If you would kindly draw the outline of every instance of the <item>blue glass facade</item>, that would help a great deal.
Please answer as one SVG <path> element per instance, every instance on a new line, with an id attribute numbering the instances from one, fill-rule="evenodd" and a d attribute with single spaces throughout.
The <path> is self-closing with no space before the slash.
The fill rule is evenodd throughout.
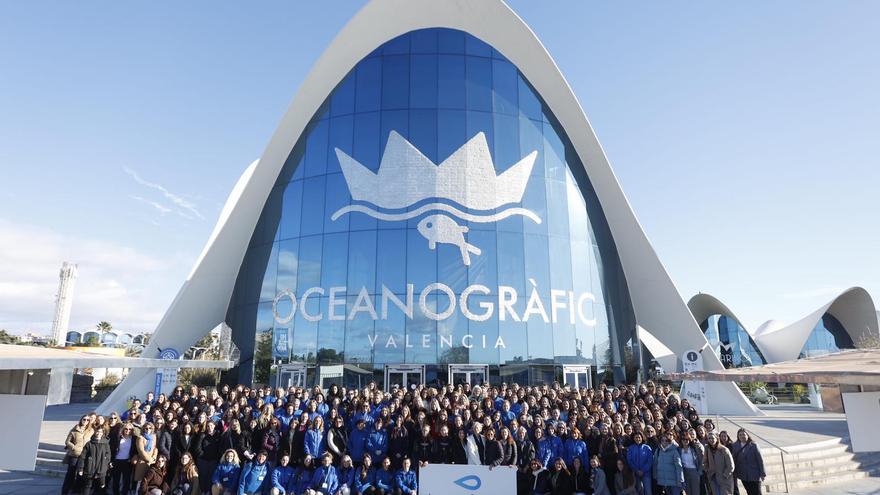
<path id="1" fill-rule="evenodd" d="M 703 331 L 709 343 L 726 368 L 753 366 L 766 364 L 766 360 L 747 331 L 734 319 L 723 315 L 712 315 L 701 323 L 700 327 Z"/>
<path id="2" fill-rule="evenodd" d="M 467 33 L 446 29 L 427 29 L 407 33 L 384 44 L 358 63 L 334 89 L 298 139 L 266 203 L 241 266 L 226 318 L 242 356 L 240 366 L 225 375 L 228 382 L 267 382 L 271 366 L 296 361 L 316 366 L 346 364 L 372 372 L 392 363 L 428 364 L 428 378 L 442 376 L 441 366 L 456 363 L 488 364 L 496 376 L 504 365 L 589 364 L 612 368 L 621 380 L 620 348 L 631 338 L 634 321 L 626 283 L 604 215 L 582 165 L 563 130 L 541 98 L 513 64 L 493 48 Z M 519 206 L 539 217 L 540 223 L 519 214 L 493 221 L 455 219 L 466 228 L 466 242 L 477 248 L 466 265 L 460 244 L 438 242 L 435 247 L 420 225 L 433 211 L 402 220 L 388 220 L 358 211 L 333 215 L 363 201 L 354 200 L 340 162 L 341 153 L 377 174 L 392 133 L 398 134 L 434 164 L 440 164 L 482 132 L 497 175 L 537 151 Z M 482 213 L 458 204 L 453 206 L 471 218 Z M 429 203 L 419 202 L 404 209 L 403 216 Z M 412 297 L 414 310 L 406 312 L 407 297 Z"/>
<path id="3" fill-rule="evenodd" d="M 812 331 L 807 341 L 799 354 L 799 358 L 818 356 L 835 352 L 845 349 L 851 349 L 855 348 L 853 340 L 840 322 L 832 315 L 826 312 Z"/>

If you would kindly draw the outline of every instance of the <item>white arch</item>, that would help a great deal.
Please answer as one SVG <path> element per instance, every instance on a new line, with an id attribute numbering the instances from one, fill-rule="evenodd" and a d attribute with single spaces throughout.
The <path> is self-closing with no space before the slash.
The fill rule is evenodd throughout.
<path id="1" fill-rule="evenodd" d="M 443 27 L 465 31 L 490 44 L 516 65 L 543 98 L 566 132 L 582 162 L 604 212 L 615 241 L 629 288 L 637 323 L 650 331 L 677 355 L 688 349 L 702 349 L 707 342 L 643 232 L 577 99 L 553 60 L 531 29 L 501 0 L 372 0 L 353 17 L 317 61 L 303 83 L 260 159 L 249 167 L 238 181 L 201 256 L 161 322 L 145 351 L 145 356 L 155 355 L 159 347 L 187 348 L 208 331 L 223 322 L 238 271 L 264 203 L 288 155 L 312 116 L 331 91 L 358 62 L 381 44 L 407 32 L 423 28 Z M 710 396 L 710 411 L 732 414 L 756 414 L 757 410 L 732 383 L 710 382 L 707 386 Z M 129 394 L 143 393 L 152 386 L 152 376 L 146 369 L 131 373 L 102 406 L 102 411 L 121 406 Z M 704 365 L 709 369 L 721 369 L 722 365 L 714 353 L 708 353 Z"/>

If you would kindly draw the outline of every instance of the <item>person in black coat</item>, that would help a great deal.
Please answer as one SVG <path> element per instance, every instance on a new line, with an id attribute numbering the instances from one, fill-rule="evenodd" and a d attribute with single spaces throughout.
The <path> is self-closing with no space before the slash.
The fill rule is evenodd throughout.
<path id="1" fill-rule="evenodd" d="M 483 460 L 484 464 L 493 467 L 497 467 L 503 465 L 505 460 L 503 448 L 500 441 L 496 440 L 495 430 L 491 428 L 487 428 L 485 435 L 485 451 Z"/>
<path id="2" fill-rule="evenodd" d="M 590 469 L 589 466 L 584 466 L 580 458 L 579 457 L 575 457 L 572 462 L 572 467 L 570 472 L 572 481 L 572 488 L 574 493 L 591 493 Z"/>
<path id="3" fill-rule="evenodd" d="M 416 463 L 416 468 L 424 467 L 431 461 L 434 455 L 434 443 L 431 437 L 431 426 L 427 424 L 422 426 L 422 432 L 413 443 L 411 459 Z"/>
<path id="4" fill-rule="evenodd" d="M 467 465 L 468 463 L 466 445 L 468 436 L 466 430 L 460 429 L 458 432 L 457 437 L 452 443 L 452 460 L 453 464 L 462 465 Z"/>
<path id="5" fill-rule="evenodd" d="M 515 444 L 517 452 L 517 493 L 521 495 L 531 494 L 534 484 L 535 479 L 532 473 L 533 463 L 536 459 L 534 445 L 528 437 L 528 432 L 525 427 L 521 427 L 517 430 Z"/>
<path id="6" fill-rule="evenodd" d="M 553 495 L 572 495 L 573 491 L 573 484 L 571 475 L 567 469 L 564 460 L 561 458 L 556 458 L 554 462 L 554 467 L 549 476 L 549 481 L 551 489 L 550 492 Z"/>
<path id="7" fill-rule="evenodd" d="M 205 431 L 198 434 L 194 444 L 193 453 L 196 459 L 196 463 L 199 474 L 199 482 L 202 493 L 211 491 L 211 476 L 214 472 L 219 462 L 220 457 L 222 454 L 221 435 L 217 429 L 217 424 L 213 422 L 208 422 L 205 427 Z"/>
<path id="8" fill-rule="evenodd" d="M 240 459 L 245 459 L 249 460 L 253 455 L 249 436 L 242 431 L 239 420 L 233 420 L 228 430 L 221 435 L 221 446 L 220 450 L 223 451 L 230 449 L 236 450 Z M 250 454 L 250 458 L 244 455 L 245 451 Z"/>
<path id="9" fill-rule="evenodd" d="M 97 485 L 103 490 L 106 484 L 106 478 L 110 463 L 111 455 L 109 442 L 104 436 L 104 431 L 101 427 L 95 430 L 91 439 L 85 446 L 77 462 L 77 467 L 78 475 L 83 479 L 83 495 L 91 495 L 93 486 Z"/>
<path id="10" fill-rule="evenodd" d="M 454 464 L 453 451 L 455 439 L 450 436 L 448 425 L 441 425 L 438 438 L 434 438 L 430 462 L 437 464 Z"/>

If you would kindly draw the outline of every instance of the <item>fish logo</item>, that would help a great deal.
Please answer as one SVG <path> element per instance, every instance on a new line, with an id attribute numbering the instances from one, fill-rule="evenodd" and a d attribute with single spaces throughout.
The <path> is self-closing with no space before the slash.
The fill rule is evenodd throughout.
<path id="1" fill-rule="evenodd" d="M 469 228 L 458 222 L 485 223 L 495 222 L 516 215 L 525 217 L 538 224 L 543 220 L 533 211 L 512 205 L 521 201 L 537 156 L 537 150 L 531 152 L 502 173 L 497 175 L 484 132 L 479 132 L 440 164 L 436 165 L 396 131 L 391 131 L 380 163 L 378 172 L 374 173 L 339 148 L 334 148 L 354 203 L 343 207 L 330 216 L 333 221 L 348 213 L 359 212 L 384 221 L 403 221 L 423 216 L 417 226 L 417 230 L 428 242 L 429 249 L 435 250 L 438 243 L 454 245 L 458 248 L 464 265 L 470 266 L 471 255 L 478 256 L 482 253 L 479 247 L 467 242 L 466 238 Z"/>

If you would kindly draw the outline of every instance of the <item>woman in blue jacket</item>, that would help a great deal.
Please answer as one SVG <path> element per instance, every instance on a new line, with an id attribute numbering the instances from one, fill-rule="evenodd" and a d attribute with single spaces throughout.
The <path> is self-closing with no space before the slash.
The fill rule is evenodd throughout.
<path id="1" fill-rule="evenodd" d="M 393 493 L 394 483 L 394 474 L 391 468 L 391 460 L 388 456 L 383 458 L 381 468 L 375 471 L 375 486 L 377 495 L 390 495 Z"/>
<path id="2" fill-rule="evenodd" d="M 642 483 L 642 493 L 645 495 L 652 495 L 652 476 L 653 452 L 649 446 L 644 443 L 644 435 L 640 432 L 635 432 L 632 436 L 633 444 L 628 447 L 626 453 L 626 462 L 636 475 L 636 479 Z"/>
<path id="3" fill-rule="evenodd" d="M 331 454 L 328 452 L 321 457 L 321 465 L 315 471 L 312 478 L 311 488 L 313 492 L 323 495 L 336 495 L 339 484 L 339 480 L 337 470 L 332 464 L 333 459 Z"/>
<path id="4" fill-rule="evenodd" d="M 534 431 L 535 441 L 536 458 L 540 460 L 542 466 L 546 466 L 555 458 L 552 444 L 548 438 L 544 436 L 544 429 L 538 428 Z"/>
<path id="5" fill-rule="evenodd" d="M 255 460 L 247 463 L 241 473 L 239 484 L 238 495 L 264 495 L 268 490 L 270 477 L 269 475 L 268 454 L 264 449 L 258 453 Z"/>
<path id="6" fill-rule="evenodd" d="M 315 471 L 313 459 L 311 456 L 306 455 L 303 460 L 302 465 L 297 472 L 294 484 L 294 495 L 303 495 L 310 487 L 312 482 L 314 471 Z"/>
<path id="7" fill-rule="evenodd" d="M 354 474 L 354 487 L 356 495 L 374 495 L 377 493 L 375 483 L 375 471 L 372 467 L 372 459 L 369 454 L 365 454 L 362 458 L 360 467 L 357 468 Z"/>
<path id="8" fill-rule="evenodd" d="M 550 442 L 552 450 L 552 459 L 555 464 L 555 459 L 559 457 L 563 457 L 564 453 L 564 449 L 562 440 L 556 433 L 556 428 L 553 423 L 550 423 L 547 428 L 547 440 Z M 554 464 L 545 464 L 548 468 Z"/>
<path id="9" fill-rule="evenodd" d="M 572 428 L 568 437 L 564 442 L 564 452 L 563 459 L 565 460 L 567 467 L 573 465 L 573 460 L 578 457 L 581 461 L 581 466 L 585 467 L 589 465 L 589 452 L 586 444 L 581 438 L 581 432 L 576 428 Z"/>
<path id="10" fill-rule="evenodd" d="M 339 486 L 338 490 L 340 495 L 350 495 L 354 494 L 354 478 L 356 469 L 353 465 L 352 458 L 348 455 L 342 455 L 340 466 L 338 470 Z"/>
<path id="11" fill-rule="evenodd" d="M 416 478 L 416 474 L 411 468 L 411 461 L 408 457 L 404 457 L 402 465 L 402 469 L 397 472 L 395 476 L 395 484 L 394 495 L 416 495 L 418 488 L 418 483 Z"/>
<path id="12" fill-rule="evenodd" d="M 212 492 L 226 495 L 231 494 L 236 492 L 238 488 L 239 476 L 241 471 L 239 458 L 237 452 L 233 449 L 228 449 L 223 453 L 222 460 L 213 473 L 211 480 Z"/>
<path id="13" fill-rule="evenodd" d="M 384 427 L 382 420 L 377 418 L 374 424 L 374 430 L 367 436 L 367 449 L 371 456 L 375 458 L 382 458 L 386 456 L 388 452 L 388 434 Z"/>
<path id="14" fill-rule="evenodd" d="M 354 428 L 349 435 L 348 442 L 348 450 L 354 462 L 359 463 L 367 451 L 366 448 L 366 441 L 369 434 L 370 433 L 366 426 L 366 423 L 362 417 L 361 419 L 357 420 Z"/>
<path id="15" fill-rule="evenodd" d="M 289 465 L 290 457 L 286 454 L 282 454 L 276 467 L 272 470 L 271 481 L 271 487 L 270 491 L 271 495 L 287 495 L 293 492 L 293 481 L 295 478 L 295 470 Z"/>
<path id="16" fill-rule="evenodd" d="M 319 458 L 324 454 L 326 447 L 324 427 L 324 423 L 323 419 L 320 415 L 316 415 L 313 420 L 311 428 L 306 432 L 304 442 L 304 453 L 311 456 L 315 459 Z"/>

